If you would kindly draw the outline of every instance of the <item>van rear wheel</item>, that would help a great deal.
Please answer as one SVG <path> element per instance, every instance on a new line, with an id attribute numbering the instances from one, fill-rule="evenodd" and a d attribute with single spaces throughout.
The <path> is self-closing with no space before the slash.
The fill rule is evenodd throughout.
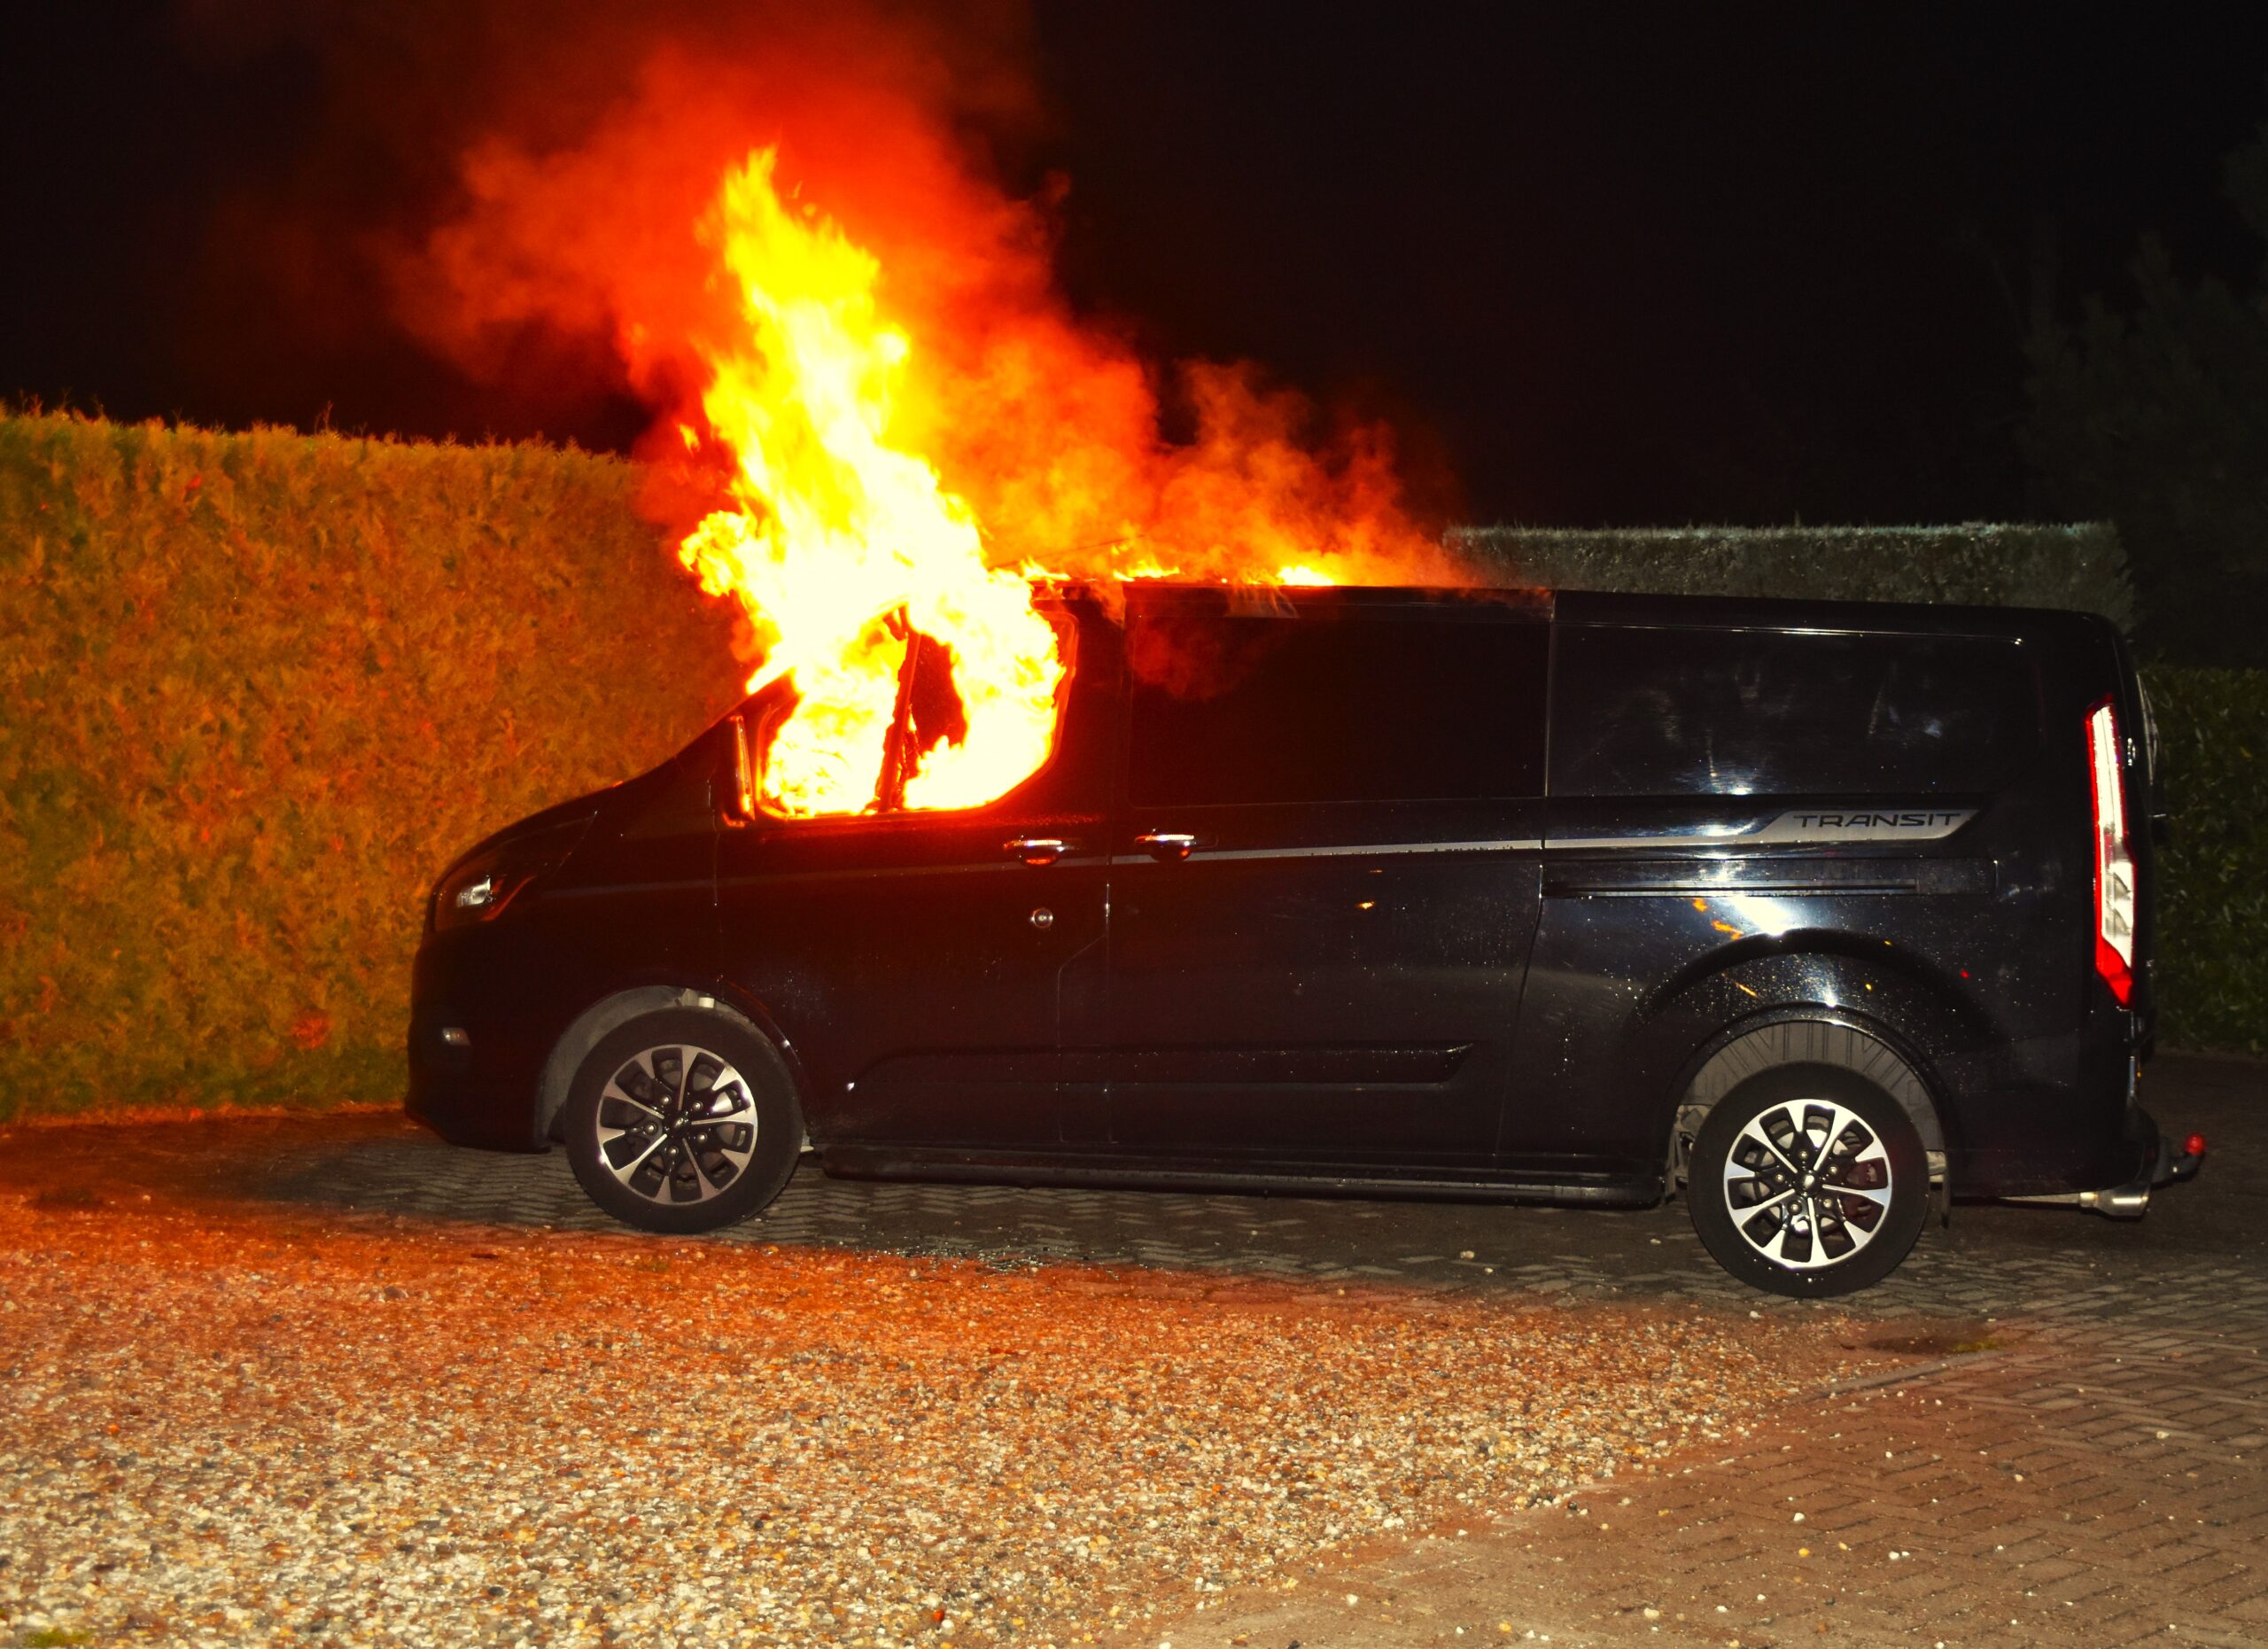
<path id="1" fill-rule="evenodd" d="M 686 1234 L 718 1230 L 753 1217 L 779 1195 L 796 1167 L 804 1129 L 789 1073 L 776 1049 L 743 1020 L 711 1009 L 672 1008 L 640 1015 L 607 1034 L 587 1054 L 571 1081 L 564 1115 L 566 1151 L 577 1178 L 598 1207 L 628 1225 L 653 1232 Z"/>
<path id="2" fill-rule="evenodd" d="M 1839 1066 L 1805 1064 L 1768 1070 L 1736 1086 L 1710 1111 L 1693 1143 L 1688 1193 L 1694 1225 L 1711 1255 L 1732 1275 L 1758 1287 L 1798 1298 L 1849 1294 L 1882 1280 L 1905 1258 L 1920 1234 L 1930 1202 L 1926 1158 L 1918 1131 L 1896 1099 L 1860 1075 Z"/>

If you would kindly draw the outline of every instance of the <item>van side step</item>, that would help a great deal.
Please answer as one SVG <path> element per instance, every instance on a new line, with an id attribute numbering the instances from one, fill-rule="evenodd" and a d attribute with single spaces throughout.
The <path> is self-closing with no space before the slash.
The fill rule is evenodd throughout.
<path id="1" fill-rule="evenodd" d="M 1599 1174 L 1543 1178 L 1274 1173 L 1240 1169 L 1205 1169 L 1135 1159 L 1077 1159 L 978 1155 L 946 1148 L 834 1146 L 818 1151 L 819 1164 L 832 1177 L 846 1178 L 1328 1197 L 1349 1197 L 1624 1208 L 1649 1208 L 1662 1201 L 1666 1188 L 1659 1174 L 1623 1176 Z"/>

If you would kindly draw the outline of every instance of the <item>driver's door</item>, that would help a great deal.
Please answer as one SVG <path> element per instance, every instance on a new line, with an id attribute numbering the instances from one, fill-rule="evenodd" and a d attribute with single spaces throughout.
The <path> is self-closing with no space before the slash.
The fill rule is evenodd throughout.
<path id="1" fill-rule="evenodd" d="M 960 1148 L 991 1154 L 1050 1150 L 1060 1141 L 1064 1098 L 1078 1082 L 1100 1079 L 1099 1060 L 1080 1054 L 1082 1015 L 1099 1015 L 1107 928 L 1107 805 L 1116 695 L 1116 637 L 1105 624 L 1082 625 L 1056 751 L 1047 766 L 1001 801 L 974 810 L 823 819 L 756 820 L 726 831 L 718 847 L 718 906 L 723 962 L 730 980 L 760 1004 L 790 1040 L 812 1087 L 809 1124 L 820 1145 Z"/>

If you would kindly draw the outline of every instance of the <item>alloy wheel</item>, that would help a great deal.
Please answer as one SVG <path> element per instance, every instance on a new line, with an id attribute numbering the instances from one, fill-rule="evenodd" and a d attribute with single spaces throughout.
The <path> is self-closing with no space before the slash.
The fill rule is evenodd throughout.
<path id="1" fill-rule="evenodd" d="M 1866 1248 L 1885 1226 L 1894 1191 L 1891 1158 L 1876 1130 L 1852 1109 L 1827 1099 L 1805 1099 L 1767 1104 L 1744 1124 L 1726 1160 L 1720 1190 L 1735 1229 L 1751 1249 L 1776 1267 L 1809 1270 L 1841 1264 Z"/>
<path id="2" fill-rule="evenodd" d="M 758 1124 L 755 1098 L 748 1083 L 727 1059 L 697 1045 L 664 1044 L 639 1051 L 621 1064 L 602 1088 L 594 1115 L 599 1160 L 622 1186 L 646 1201 L 668 1206 L 700 1203 L 720 1195 L 745 1172 L 756 1149 Z"/>

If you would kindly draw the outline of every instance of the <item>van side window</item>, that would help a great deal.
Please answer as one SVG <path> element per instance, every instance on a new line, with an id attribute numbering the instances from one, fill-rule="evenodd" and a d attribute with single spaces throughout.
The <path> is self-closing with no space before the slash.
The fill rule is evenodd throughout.
<path id="1" fill-rule="evenodd" d="M 1136 803 L 1177 805 L 1480 799 L 1541 794 L 1549 626 L 1486 612 L 1398 617 L 1363 613 L 1250 617 L 1202 610 L 1137 614 L 1129 631 L 1128 667 L 1131 680 L 1130 790 Z"/>
<path id="2" fill-rule="evenodd" d="M 2034 670 L 2014 640 L 1880 634 L 1813 634 L 1704 628 L 1567 626 L 1559 635 L 1551 783 L 1553 794 L 1601 797 L 1978 791 L 1998 787 L 2037 746 L 2039 712 Z"/>

